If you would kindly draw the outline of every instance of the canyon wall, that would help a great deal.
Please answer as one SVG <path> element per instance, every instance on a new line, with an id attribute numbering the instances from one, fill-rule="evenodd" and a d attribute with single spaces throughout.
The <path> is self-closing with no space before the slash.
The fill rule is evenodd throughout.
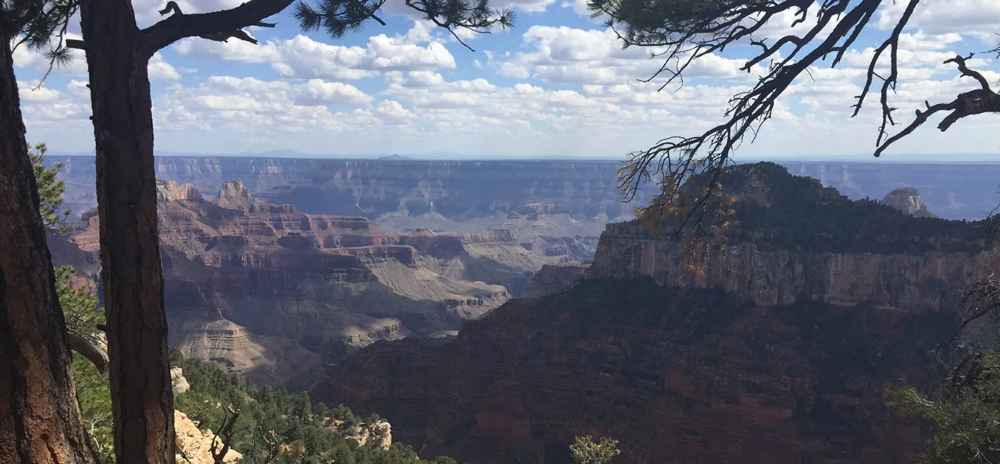
<path id="1" fill-rule="evenodd" d="M 240 181 L 253 194 L 272 203 L 289 204 L 304 212 L 368 217 L 392 230 L 424 228 L 454 232 L 482 232 L 494 228 L 515 229 L 524 237 L 550 236 L 571 237 L 579 235 L 597 238 L 606 222 L 631 217 L 633 208 L 647 198 L 651 190 L 644 190 L 637 203 L 625 204 L 617 187 L 618 161 L 454 161 L 299 159 L 216 157 L 158 157 L 156 161 L 157 178 L 190 184 L 203 191 L 213 191 L 226 181 Z M 67 204 L 78 213 L 95 206 L 93 157 L 52 157 L 51 162 L 63 163 L 63 177 L 67 182 Z"/>
<path id="2" fill-rule="evenodd" d="M 414 339 L 373 344 L 328 370 L 326 380 L 311 391 L 314 398 L 386 414 L 403 440 L 474 463 L 568 463 L 567 446 L 577 434 L 611 436 L 621 441 L 623 453 L 616 462 L 662 464 L 751 462 L 788 463 L 912 463 L 919 453 L 924 431 L 920 425 L 894 416 L 884 402 L 886 389 L 893 385 L 931 386 L 943 376 L 936 354 L 957 335 L 957 301 L 964 286 L 1000 267 L 980 224 L 913 217 L 873 201 L 852 201 L 812 179 L 791 176 L 780 166 L 767 163 L 735 167 L 722 180 L 723 203 L 733 208 L 705 218 L 705 229 L 716 233 L 671 235 L 671 218 L 660 225 L 645 219 L 610 226 L 601 238 L 596 257 L 584 280 L 568 287 L 553 275 L 554 293 L 544 297 L 512 300 L 480 320 L 469 322 L 454 339 L 431 341 Z"/>
<path id="3" fill-rule="evenodd" d="M 630 279 L 649 277 L 663 286 L 720 289 L 746 298 L 761 306 L 785 305 L 804 300 L 846 305 L 863 303 L 909 311 L 945 311 L 955 309 L 960 295 L 955 289 L 982 278 L 1000 268 L 1000 255 L 992 253 L 929 251 L 922 254 L 854 252 L 841 252 L 777 249 L 748 242 L 729 244 L 704 244 L 694 251 L 684 249 L 673 240 L 651 238 L 638 223 L 610 224 L 602 238 L 589 275 L 595 278 Z"/>
<path id="4" fill-rule="evenodd" d="M 565 218 L 618 221 L 632 216 L 632 207 L 644 205 L 657 189 L 649 185 L 634 204 L 621 205 L 616 176 L 621 160 L 493 160 L 480 161 L 297 159 L 285 158 L 157 156 L 156 165 L 158 179 L 192 184 L 201 191 L 214 191 L 225 181 L 240 180 L 253 194 L 266 196 L 277 203 L 288 203 L 305 212 L 365 216 L 371 219 L 392 218 L 402 227 L 414 228 L 425 226 L 443 230 L 461 227 L 480 230 L 510 215 L 515 221 L 539 213 L 560 218 L 555 225 L 538 226 L 558 233 L 559 229 L 575 229 L 574 235 L 599 235 L 603 223 L 593 226 L 572 226 Z M 947 219 L 982 219 L 1000 200 L 996 193 L 1000 164 L 927 164 L 878 161 L 866 162 L 807 162 L 787 161 L 782 163 L 794 174 L 813 177 L 853 199 L 871 198 L 880 199 L 896 188 L 911 187 L 920 191 L 930 210 Z M 67 203 L 77 214 L 96 206 L 94 157 L 48 156 L 47 162 L 64 164 L 63 177 L 67 182 Z"/>
<path id="5" fill-rule="evenodd" d="M 516 241 L 510 233 L 501 229 L 474 235 L 440 234 L 425 230 L 407 234 L 389 234 L 364 217 L 302 212 L 291 206 L 261 201 L 238 181 L 224 183 L 217 195 L 206 196 L 191 185 L 167 181 L 158 184 L 160 230 L 171 345 L 186 354 L 216 362 L 261 382 L 299 385 L 310 382 L 315 368 L 338 359 L 350 350 L 378 341 L 412 336 L 439 336 L 455 333 L 466 320 L 479 318 L 509 300 L 512 288 L 523 288 L 533 272 L 545 265 L 575 261 L 570 257 Z M 96 278 L 99 225 L 97 215 L 89 214 L 87 227 L 75 231 L 68 241 L 57 238 L 53 252 L 59 263 L 76 265 L 79 271 Z"/>

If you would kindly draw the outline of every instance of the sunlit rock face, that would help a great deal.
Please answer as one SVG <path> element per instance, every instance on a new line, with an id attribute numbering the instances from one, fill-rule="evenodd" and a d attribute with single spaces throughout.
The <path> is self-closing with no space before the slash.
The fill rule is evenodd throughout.
<path id="1" fill-rule="evenodd" d="M 529 244 L 547 255 L 565 254 L 575 260 L 590 261 L 598 237 L 607 222 L 632 218 L 634 207 L 646 201 L 652 189 L 643 190 L 633 203 L 625 203 L 618 188 L 616 173 L 621 164 L 616 161 L 553 160 L 549 161 L 441 161 L 244 158 L 234 157 L 185 157 L 163 156 L 156 159 L 157 178 L 191 186 L 203 193 L 222 191 L 215 202 L 224 207 L 238 210 L 248 206 L 248 195 L 275 204 L 287 204 L 304 213 L 365 217 L 393 234 L 412 234 L 419 230 L 451 234 L 484 236 L 503 230 L 508 236 L 504 241 Z M 52 161 L 63 163 L 63 177 L 67 183 L 66 203 L 77 215 L 96 206 L 93 157 L 54 157 Z M 182 192 L 163 192 L 173 199 L 181 199 Z"/>
<path id="2" fill-rule="evenodd" d="M 312 370 L 350 350 L 377 341 L 455 332 L 466 320 L 479 318 L 511 298 L 506 283 L 514 282 L 552 260 L 543 255 L 534 255 L 502 232 L 474 237 L 431 233 L 390 235 L 364 217 L 304 213 L 288 205 L 278 205 L 256 198 L 239 182 L 224 183 L 218 196 L 205 196 L 193 187 L 169 181 L 158 184 L 161 245 L 171 345 L 188 355 L 217 362 L 231 370 L 268 383 L 308 382 Z M 60 253 L 57 259 L 88 264 L 84 272 L 96 273 L 95 259 L 83 259 L 76 255 L 92 256 L 100 250 L 98 216 L 90 214 L 87 227 L 74 233 L 63 248 L 79 251 Z"/>
<path id="3" fill-rule="evenodd" d="M 873 201 L 852 201 L 810 179 L 790 176 L 782 167 L 767 163 L 736 168 L 722 180 L 722 192 L 732 210 L 706 219 L 705 227 L 718 233 L 693 239 L 657 233 L 656 219 L 613 225 L 604 233 L 586 279 L 548 296 L 512 301 L 467 326 L 454 339 L 375 343 L 328 370 L 326 379 L 312 390 L 314 398 L 364 411 L 378 411 L 393 423 L 398 438 L 433 453 L 446 453 L 471 463 L 568 463 L 567 446 L 578 434 L 611 436 L 622 441 L 621 463 L 910 463 L 918 456 L 924 437 L 919 425 L 894 416 L 884 402 L 886 388 L 900 383 L 929 387 L 942 376 L 933 352 L 957 335 L 956 302 L 963 286 L 1000 267 L 996 253 L 987 247 L 980 224 L 913 217 Z"/>
<path id="4" fill-rule="evenodd" d="M 749 299 L 759 305 L 783 305 L 805 300 L 849 305 L 862 302 L 909 311 L 926 310 L 948 311 L 957 307 L 960 288 L 997 270 L 1000 256 L 985 249 L 985 231 L 977 225 L 954 221 L 942 221 L 868 201 L 854 202 L 808 178 L 789 176 L 782 168 L 772 165 L 751 165 L 735 169 L 722 189 L 731 189 L 735 199 L 734 226 L 726 233 L 693 243 L 655 232 L 638 221 L 609 225 L 602 238 L 589 274 L 593 277 L 627 279 L 647 276 L 664 286 L 721 289 Z M 909 193 L 903 193 L 914 205 L 923 205 Z"/>
<path id="5" fill-rule="evenodd" d="M 913 188 L 905 187 L 891 191 L 883 198 L 882 202 L 887 205 L 904 213 L 916 217 L 937 217 L 929 211 L 927 206 L 918 191 Z"/>

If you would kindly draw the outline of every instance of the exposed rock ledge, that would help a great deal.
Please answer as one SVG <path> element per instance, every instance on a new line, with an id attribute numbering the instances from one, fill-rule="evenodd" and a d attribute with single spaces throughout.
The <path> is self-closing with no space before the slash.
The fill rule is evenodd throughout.
<path id="1" fill-rule="evenodd" d="M 766 306 L 789 304 L 803 300 L 820 301 L 833 304 L 850 304 L 865 302 L 880 306 L 912 310 L 948 310 L 953 308 L 960 293 L 955 290 L 986 276 L 993 270 L 1000 268 L 1000 258 L 994 253 L 939 252 L 922 255 L 862 253 L 831 253 L 770 249 L 764 249 L 753 243 L 711 246 L 692 254 L 684 253 L 679 245 L 669 240 L 643 239 L 615 233 L 620 229 L 609 227 L 599 246 L 595 261 L 589 272 L 591 277 L 629 279 L 649 276 L 662 285 L 674 287 L 716 288 L 749 298 L 757 305 Z"/>
<path id="2" fill-rule="evenodd" d="M 177 462 L 193 464 L 215 464 L 212 454 L 212 442 L 215 436 L 211 430 L 200 430 L 195 422 L 190 419 L 185 413 L 174 410 L 174 425 L 176 436 Z M 230 449 L 224 457 L 223 462 L 227 464 L 234 464 L 240 462 L 242 458 L 242 454 L 234 450 Z"/>

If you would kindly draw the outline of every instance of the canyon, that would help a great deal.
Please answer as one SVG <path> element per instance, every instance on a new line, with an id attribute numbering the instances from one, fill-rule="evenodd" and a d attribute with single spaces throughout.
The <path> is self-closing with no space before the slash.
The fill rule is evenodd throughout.
<path id="1" fill-rule="evenodd" d="M 645 188 L 635 202 L 625 203 L 618 189 L 616 173 L 621 164 L 616 161 L 558 160 L 484 161 L 364 160 L 208 157 L 157 157 L 155 165 L 158 179 L 189 184 L 203 191 L 213 191 L 226 181 L 239 181 L 257 198 L 278 204 L 289 204 L 304 212 L 366 217 L 389 231 L 401 232 L 424 229 L 457 233 L 487 233 L 493 229 L 508 229 L 523 241 L 541 237 L 582 237 L 581 243 L 591 254 L 605 223 L 632 217 L 634 207 L 642 204 L 655 192 L 655 188 Z M 96 206 L 94 188 L 95 168 L 91 157 L 50 157 L 48 162 L 62 164 L 62 178 L 67 182 L 66 203 L 75 216 Z"/>
<path id="2" fill-rule="evenodd" d="M 960 289 L 996 270 L 1000 262 L 980 222 L 968 222 L 989 200 L 928 183 L 923 165 L 905 166 L 893 176 L 862 163 L 823 167 L 824 182 L 788 174 L 820 169 L 815 162 L 786 168 L 769 162 L 737 166 L 723 179 L 724 208 L 705 222 L 704 233 L 673 235 L 671 219 L 634 218 L 635 206 L 647 203 L 655 191 L 646 188 L 635 203 L 623 203 L 614 178 L 618 163 L 594 161 L 463 161 L 159 158 L 159 209 L 171 346 L 190 356 L 211 360 L 256 382 L 305 389 L 322 402 L 380 414 L 393 423 L 393 434 L 428 455 L 447 454 L 473 464 L 568 462 L 567 446 L 576 435 L 612 436 L 622 442 L 621 463 L 825 462 L 834 463 L 912 463 L 925 436 L 921 424 L 894 416 L 884 402 L 886 387 L 905 384 L 930 387 L 940 376 L 938 353 L 955 336 Z M 91 211 L 68 239 L 49 241 L 56 258 L 96 280 L 97 224 Z M 92 160 L 71 158 L 64 167 L 70 209 L 91 209 Z M 986 181 L 970 175 L 970 186 Z"/>
<path id="3" fill-rule="evenodd" d="M 191 184 L 205 193 L 217 190 L 223 182 L 238 180 L 257 196 L 275 203 L 287 203 L 306 213 L 326 213 L 366 217 L 388 228 L 425 228 L 456 231 L 476 231 L 508 225 L 509 230 L 520 224 L 526 233 L 593 237 L 595 242 L 605 223 L 631 219 L 634 207 L 645 205 L 656 192 L 655 184 L 643 189 L 635 202 L 623 204 L 617 186 L 617 172 L 622 160 L 488 160 L 316 159 L 204 156 L 157 156 L 155 164 L 158 179 Z M 909 187 L 918 190 L 931 211 L 944 219 L 982 219 L 998 204 L 997 187 L 1000 163 L 904 163 L 881 160 L 867 162 L 781 161 L 793 174 L 812 177 L 852 199 L 881 199 L 895 189 Z M 82 156 L 49 156 L 46 162 L 63 164 L 62 177 L 67 182 L 66 201 L 75 216 L 96 206 L 94 157 Z M 548 216 L 545 221 L 525 222 L 538 213 Z M 961 182 L 948 182 L 944 179 L 961 179 Z"/>
<path id="4" fill-rule="evenodd" d="M 470 463 L 569 462 L 567 447 L 575 435 L 610 436 L 621 440 L 621 463 L 714 463 L 737 462 L 911 463 L 920 453 L 925 431 L 919 423 L 895 416 L 885 403 L 886 388 L 902 385 L 931 386 L 943 373 L 937 356 L 958 334 L 958 305 L 963 287 L 997 270 L 1000 260 L 980 223 L 912 216 L 872 200 L 853 201 L 813 179 L 794 176 L 779 165 L 764 163 L 732 167 L 720 182 L 731 209 L 706 219 L 710 234 L 669 234 L 671 219 L 646 218 L 608 226 L 601 237 L 593 264 L 582 273 L 574 269 L 532 282 L 538 296 L 511 300 L 480 319 L 467 322 L 456 337 L 434 340 L 413 338 L 372 344 L 327 370 L 325 380 L 310 391 L 315 399 L 385 415 L 401 439 L 431 453 L 447 453 Z"/>
<path id="5" fill-rule="evenodd" d="M 537 238 L 529 242 L 519 242 L 510 231 L 496 229 L 476 234 L 441 234 L 421 228 L 406 234 L 387 233 L 364 217 L 302 212 L 289 205 L 272 203 L 257 198 L 239 181 L 224 182 L 218 194 L 208 199 L 192 185 L 166 181 L 158 184 L 160 232 L 171 346 L 186 355 L 214 361 L 257 382 L 302 385 L 310 383 L 312 370 L 336 361 L 353 349 L 378 341 L 414 336 L 437 337 L 456 333 L 464 321 L 479 318 L 509 300 L 511 293 L 524 287 L 533 273 L 545 265 L 576 262 L 574 249 L 563 240 Z M 87 223 L 69 236 L 52 240 L 54 257 L 59 264 L 70 264 L 96 281 L 98 272 L 99 224 L 95 213 L 83 215 Z"/>

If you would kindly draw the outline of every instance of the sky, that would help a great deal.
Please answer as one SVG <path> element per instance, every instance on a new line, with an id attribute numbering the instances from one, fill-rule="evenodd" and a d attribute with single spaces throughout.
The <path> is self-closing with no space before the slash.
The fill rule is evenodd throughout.
<path id="1" fill-rule="evenodd" d="M 585 156 L 617 158 L 671 136 L 693 135 L 722 121 L 729 96 L 752 87 L 758 73 L 738 70 L 746 58 L 744 49 L 704 58 L 689 70 L 682 85 L 662 86 L 663 80 L 644 82 L 662 63 L 647 49 L 623 48 L 613 32 L 586 10 L 585 0 L 501 0 L 516 11 L 513 29 L 461 35 L 475 51 L 464 48 L 448 32 L 418 18 L 398 0 L 388 0 L 381 16 L 388 24 L 370 23 L 338 39 L 321 32 L 302 32 L 290 9 L 270 19 L 278 27 L 247 29 L 260 42 L 259 46 L 233 39 L 224 43 L 195 38 L 182 40 L 156 54 L 149 64 L 157 154 L 254 155 L 310 157 L 378 156 L 392 154 L 433 157 L 526 157 Z M 879 112 L 875 104 L 854 119 L 849 115 L 873 46 L 885 38 L 905 2 L 887 0 L 856 46 L 836 68 L 816 68 L 787 91 L 755 142 L 741 146 L 736 158 L 854 160 L 871 160 Z M 993 49 L 1000 39 L 1000 0 L 924 0 L 901 40 L 900 82 L 893 100 L 905 122 L 924 101 L 947 101 L 977 85 L 943 62 L 954 55 Z M 36 51 L 19 47 L 14 59 L 30 143 L 46 143 L 53 153 L 93 153 L 86 64 L 80 51 L 70 63 L 54 70 L 40 86 L 48 62 Z M 930 123 L 891 149 L 886 158 L 901 161 L 1000 160 L 1000 119 L 992 115 L 965 119 L 942 135 Z M 133 0 L 140 28 L 159 21 L 160 0 Z M 236 6 L 241 0 L 180 0 L 184 12 L 206 12 Z M 1000 64 L 983 53 L 969 63 L 1000 85 Z M 776 36 L 793 18 L 786 17 L 765 32 Z M 70 36 L 79 31 L 78 20 L 74 19 Z"/>

